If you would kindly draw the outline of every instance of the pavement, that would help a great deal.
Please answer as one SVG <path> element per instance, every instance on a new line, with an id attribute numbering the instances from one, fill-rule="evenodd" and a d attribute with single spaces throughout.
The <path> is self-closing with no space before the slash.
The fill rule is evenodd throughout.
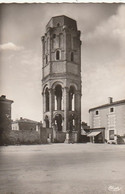
<path id="1" fill-rule="evenodd" d="M 88 144 L 58 144 L 36 145 L 32 145 L 24 146 L 26 145 L 16 146 L 4 146 L 0 147 L 0 194 L 111 194 L 125 194 L 125 145 L 96 144 L 86 143 Z"/>

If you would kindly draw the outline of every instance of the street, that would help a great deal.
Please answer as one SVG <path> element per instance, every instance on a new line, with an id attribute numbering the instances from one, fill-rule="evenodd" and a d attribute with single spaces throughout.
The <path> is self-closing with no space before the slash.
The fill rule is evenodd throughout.
<path id="1" fill-rule="evenodd" d="M 65 194 L 101 194 L 116 193 L 125 194 L 125 145 L 94 144 L 88 143 L 86 144 L 56 144 L 38 145 L 24 146 L 26 145 L 18 146 L 6 146 L 0 147 L 0 194 Z"/>

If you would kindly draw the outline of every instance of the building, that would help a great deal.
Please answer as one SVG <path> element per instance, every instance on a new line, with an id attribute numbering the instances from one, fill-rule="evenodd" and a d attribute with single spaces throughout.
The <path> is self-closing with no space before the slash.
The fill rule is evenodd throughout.
<path id="1" fill-rule="evenodd" d="M 92 107 L 89 111 L 90 125 L 91 131 L 90 136 L 95 137 L 97 140 L 97 136 L 102 133 L 101 131 L 101 130 L 105 132 L 102 132 L 104 133 L 103 138 L 110 143 L 117 143 L 119 137 L 124 137 L 125 135 L 125 100 L 122 100 L 113 102 L 113 100 L 110 96 L 109 98 L 109 103 L 93 108 Z M 93 133 L 96 132 L 95 134 Z"/>
<path id="2" fill-rule="evenodd" d="M 65 133 L 68 140 L 73 138 L 73 141 L 78 142 L 78 137 L 79 131 L 81 127 L 81 49 L 80 32 L 77 28 L 77 24 L 76 21 L 66 16 L 62 15 L 63 16 L 52 17 L 46 26 L 46 30 L 45 35 L 41 37 L 42 43 L 42 85 L 43 107 L 43 127 L 50 128 L 54 128 L 55 139 L 57 133 Z"/>
<path id="3" fill-rule="evenodd" d="M 20 119 L 18 120 L 13 121 L 12 124 L 12 130 L 19 131 L 19 130 L 23 130 L 24 132 L 24 130 L 39 131 L 39 130 L 42 126 L 42 123 L 40 122 L 35 121 L 28 119 L 20 117 Z"/>
<path id="4" fill-rule="evenodd" d="M 12 100 L 6 99 L 6 96 L 4 95 L 3 94 L 0 98 L 0 145 L 4 144 L 6 141 L 6 136 L 5 138 L 7 131 L 8 133 L 11 129 L 11 105 L 13 102 Z"/>
<path id="5" fill-rule="evenodd" d="M 12 130 L 11 129 L 11 105 L 13 102 L 12 100 L 6 99 L 6 96 L 4 95 L 3 94 L 0 98 L 0 131 Z"/>
<path id="6" fill-rule="evenodd" d="M 87 135 L 90 131 L 89 132 L 90 126 L 87 125 L 87 123 L 83 122 L 81 124 L 81 131 L 80 142 L 83 143 L 89 142 L 89 137 Z"/>

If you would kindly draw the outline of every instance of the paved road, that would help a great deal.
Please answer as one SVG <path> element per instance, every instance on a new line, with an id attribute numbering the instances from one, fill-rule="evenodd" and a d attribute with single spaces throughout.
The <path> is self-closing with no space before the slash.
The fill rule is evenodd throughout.
<path id="1" fill-rule="evenodd" d="M 45 145 L 23 146 L 16 146 L 0 147 L 0 194 L 65 194 L 108 194 L 112 193 L 119 194 L 125 194 L 125 145 L 94 144 L 87 143 L 89 144 L 57 144 Z"/>

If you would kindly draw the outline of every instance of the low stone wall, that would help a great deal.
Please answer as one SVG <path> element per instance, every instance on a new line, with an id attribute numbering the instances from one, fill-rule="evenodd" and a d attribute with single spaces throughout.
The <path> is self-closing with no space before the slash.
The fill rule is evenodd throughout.
<path id="1" fill-rule="evenodd" d="M 27 130 L 23 131 L 9 131 L 3 132 L 1 140 L 1 145 L 12 145 L 23 144 L 27 145 L 32 144 L 37 144 L 41 143 L 39 133 L 35 131 L 28 131 L 30 130 L 26 131 Z"/>

